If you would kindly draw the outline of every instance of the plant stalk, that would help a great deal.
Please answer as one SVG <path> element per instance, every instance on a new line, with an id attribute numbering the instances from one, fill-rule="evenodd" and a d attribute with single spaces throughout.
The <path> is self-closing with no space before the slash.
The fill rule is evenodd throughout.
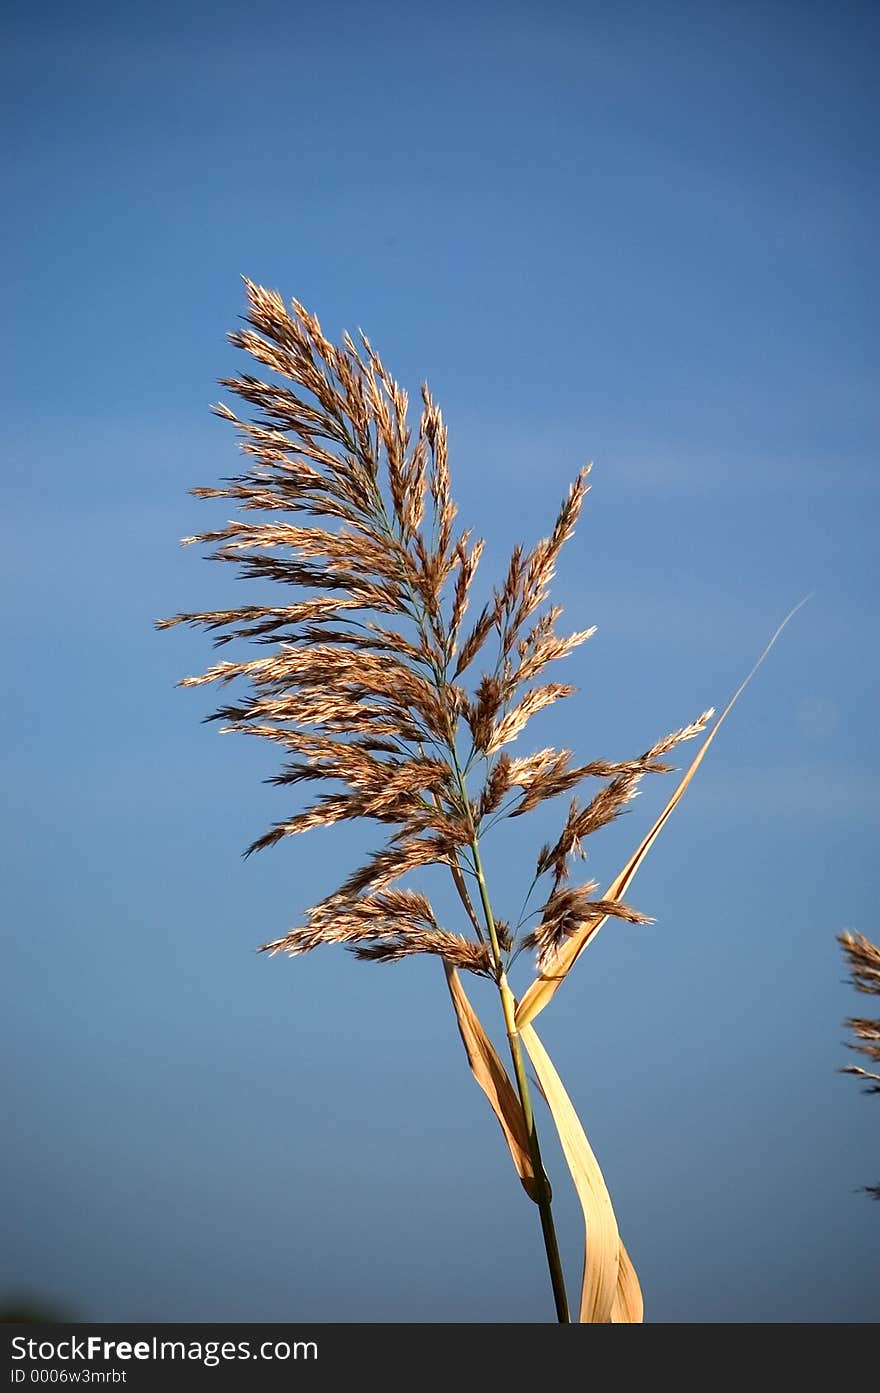
<path id="1" fill-rule="evenodd" d="M 552 1200 L 549 1184 L 544 1170 L 519 1032 L 515 1023 L 515 999 L 507 981 L 479 848 L 479 838 L 472 814 L 465 776 L 459 760 L 453 724 L 447 714 L 446 721 L 448 746 L 471 836 L 470 844 L 493 961 L 518 1092 L 523 1113 L 534 1174 L 536 1196 L 558 1323 L 571 1323 L 562 1265 L 552 1212 Z M 480 938 L 480 928 L 457 865 L 453 860 L 452 873 L 459 894 Z M 403 582 L 409 591 L 418 624 L 424 638 L 428 640 L 426 614 L 404 575 Z M 435 684 L 441 699 L 445 696 L 446 673 L 431 662 Z M 392 536 L 393 532 L 382 498 L 376 495 L 387 535 Z"/>
<path id="2" fill-rule="evenodd" d="M 570 1323 L 570 1318 L 564 1276 L 552 1212 L 552 1201 L 543 1165 L 520 1036 L 515 1023 L 515 1000 L 504 971 L 498 938 L 481 859 L 478 838 L 475 831 L 471 846 L 482 905 L 498 976 L 497 981 L 516 1081 L 525 1123 L 534 1173 L 536 1195 L 558 1323 Z"/>

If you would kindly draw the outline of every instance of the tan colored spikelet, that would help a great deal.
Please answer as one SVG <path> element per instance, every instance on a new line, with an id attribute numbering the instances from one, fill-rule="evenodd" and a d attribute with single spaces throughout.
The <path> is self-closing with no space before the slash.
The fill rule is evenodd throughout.
<path id="1" fill-rule="evenodd" d="M 538 966 L 541 971 L 552 971 L 553 963 L 562 944 L 575 933 L 592 923 L 612 917 L 616 917 L 637 924 L 653 923 L 652 919 L 619 900 L 589 898 L 599 882 L 591 881 L 579 887 L 555 890 L 543 907 L 541 920 L 536 929 L 523 939 L 523 946 L 538 948 Z"/>
<path id="2" fill-rule="evenodd" d="M 577 887 L 563 889 L 555 888 L 541 909 L 541 919 L 537 927 L 523 941 L 526 947 L 539 947 L 550 944 L 567 936 L 578 927 L 584 916 L 588 915 L 591 895 L 598 887 L 598 881 L 591 880 Z"/>
<path id="3" fill-rule="evenodd" d="M 562 637 L 549 633 L 541 638 L 533 647 L 524 651 L 519 666 L 514 670 L 513 679 L 517 685 L 533 680 L 550 662 L 565 658 L 576 648 L 584 643 L 597 632 L 594 627 Z"/>
<path id="4" fill-rule="evenodd" d="M 468 702 L 465 708 L 465 717 L 470 728 L 475 749 L 485 752 L 491 737 L 494 718 L 502 704 L 503 696 L 502 685 L 496 676 L 485 674 L 481 679 L 475 695 L 475 700 Z"/>
<path id="5" fill-rule="evenodd" d="M 525 555 L 520 547 L 514 549 L 504 586 L 496 593 L 496 611 L 506 654 L 514 650 L 522 626 L 545 602 L 562 545 L 572 536 L 588 486 L 586 480 L 591 466 L 587 466 L 570 487 L 556 520 L 551 536 L 538 543 L 531 553 Z"/>
<path id="6" fill-rule="evenodd" d="M 511 759 L 503 753 L 492 767 L 483 789 L 480 794 L 477 804 L 477 818 L 478 822 L 497 809 L 512 785 L 510 774 Z"/>
<path id="7" fill-rule="evenodd" d="M 495 923 L 496 935 L 500 946 L 503 952 L 511 951 L 514 947 L 515 937 L 510 925 L 507 921 L 496 918 Z"/>
<path id="8" fill-rule="evenodd" d="M 494 605 L 485 605 L 470 633 L 463 644 L 452 677 L 457 678 L 468 668 L 484 645 L 492 631 L 496 626 L 495 610 Z"/>
<path id="9" fill-rule="evenodd" d="M 880 996 L 880 947 L 861 934 L 845 931 L 836 935 L 846 957 L 852 984 L 858 992 Z M 872 1064 L 880 1065 L 880 1018 L 851 1017 L 845 1022 L 854 1037 L 847 1047 L 870 1060 Z M 880 1071 L 849 1064 L 840 1071 L 858 1077 L 866 1086 L 864 1092 L 880 1095 Z M 863 1186 L 863 1191 L 876 1200 L 880 1200 L 880 1184 Z"/>
<path id="10" fill-rule="evenodd" d="M 215 638 L 215 644 L 228 643 L 233 637 L 260 637 L 284 628 L 294 629 L 298 626 L 320 619 L 334 618 L 343 610 L 361 608 L 359 601 L 343 596 L 320 596 L 285 607 L 243 606 L 235 610 L 223 610 L 203 612 L 186 612 L 155 621 L 155 629 L 163 630 L 184 624 L 212 631 L 225 628 L 233 631 Z"/>
<path id="11" fill-rule="evenodd" d="M 530 788 L 535 781 L 543 777 L 553 768 L 566 767 L 571 757 L 571 752 L 566 750 L 560 751 L 548 747 L 528 756 L 510 759 L 510 777 L 511 785 L 518 785 L 524 789 Z"/>
<path id="12" fill-rule="evenodd" d="M 837 935 L 847 959 L 852 984 L 857 991 L 865 994 L 880 995 L 880 946 L 874 944 L 862 934 L 845 931 Z M 861 1054 L 875 1064 L 880 1063 L 880 1019 L 861 1017 L 849 1017 L 845 1023 L 854 1038 L 848 1044 L 848 1048 Z M 880 1084 L 880 1073 L 854 1065 L 843 1066 L 841 1072 L 861 1077 L 869 1086 L 868 1091 L 877 1092 Z"/>
<path id="13" fill-rule="evenodd" d="M 323 944 L 360 945 L 371 942 L 383 942 L 395 950 L 407 943 L 411 952 L 435 952 L 442 956 L 447 952 L 460 956 L 457 937 L 439 930 L 429 901 L 421 893 L 406 889 L 393 889 L 362 896 L 334 896 L 309 910 L 306 924 L 292 930 L 282 938 L 263 945 L 262 950 L 270 953 L 285 952 L 291 955 L 301 954 Z"/>
<path id="14" fill-rule="evenodd" d="M 561 752 L 556 760 L 533 778 L 523 783 L 524 793 L 518 805 L 509 813 L 509 817 L 518 817 L 530 811 L 541 803 L 565 793 L 587 778 L 616 778 L 622 775 L 635 775 L 640 777 L 644 774 L 669 772 L 672 766 L 655 759 L 642 758 L 634 761 L 615 762 L 598 760 L 573 768 L 569 767 L 571 751 Z M 551 865 L 552 855 L 545 865 Z M 546 859 L 542 854 L 542 863 Z"/>
<path id="15" fill-rule="evenodd" d="M 450 966 L 488 977 L 493 975 L 491 956 L 485 944 L 477 943 L 460 935 L 441 930 L 415 936 L 399 933 L 395 938 L 355 946 L 353 950 L 358 958 L 371 961 L 396 962 L 406 957 L 421 954 L 431 954 L 439 957 Z"/>
<path id="16" fill-rule="evenodd" d="M 880 995 L 880 946 L 875 945 L 863 934 L 844 931 L 837 936 L 847 958 L 853 984 L 856 990 L 864 993 Z"/>
<path id="17" fill-rule="evenodd" d="M 459 568 L 453 600 L 452 614 L 447 639 L 445 655 L 446 661 L 451 660 L 457 650 L 457 640 L 468 605 L 470 589 L 484 546 L 483 539 L 478 539 L 468 551 L 467 546 L 468 536 L 466 532 L 457 544 L 455 555 Z"/>
<path id="18" fill-rule="evenodd" d="M 553 683 L 532 689 L 506 714 L 493 725 L 484 748 L 488 754 L 494 753 L 504 745 L 515 739 L 525 726 L 532 716 L 561 698 L 571 695 L 575 688 L 568 684 Z"/>
<path id="19" fill-rule="evenodd" d="M 541 871 L 555 865 L 557 882 L 567 874 L 567 859 L 570 854 L 582 854 L 581 843 L 585 838 L 617 818 L 624 809 L 637 795 L 639 782 L 645 773 L 669 768 L 659 762 L 659 756 L 702 732 L 714 713 L 711 707 L 687 726 L 664 737 L 637 760 L 617 766 L 605 766 L 611 773 L 610 782 L 600 790 L 582 811 L 574 800 L 562 833 L 545 864 L 541 864 Z M 588 773 L 597 774 L 604 770 L 600 761 L 592 765 L 558 776 L 552 786 L 555 791 L 560 791 Z"/>
<path id="20" fill-rule="evenodd" d="M 452 525 L 457 510 L 451 499 L 446 428 L 440 411 L 431 397 L 427 384 L 423 384 L 422 392 L 424 408 L 420 429 L 428 444 L 431 459 L 430 478 L 430 488 L 439 524 L 438 550 L 444 556 L 449 550 Z"/>
<path id="21" fill-rule="evenodd" d="M 426 837 L 414 836 L 400 841 L 375 853 L 365 865 L 352 872 L 335 893 L 346 898 L 361 894 L 366 890 L 384 889 L 415 869 L 437 863 L 450 864 L 457 844 L 442 836 Z"/>
<path id="22" fill-rule="evenodd" d="M 567 877 L 569 855 L 583 856 L 582 842 L 588 836 L 618 817 L 628 803 L 638 795 L 637 783 L 641 773 L 617 775 L 594 797 L 586 808 L 581 809 L 576 799 L 572 800 L 566 822 L 556 844 L 538 862 L 537 873 L 542 874 L 553 866 L 556 885 Z"/>

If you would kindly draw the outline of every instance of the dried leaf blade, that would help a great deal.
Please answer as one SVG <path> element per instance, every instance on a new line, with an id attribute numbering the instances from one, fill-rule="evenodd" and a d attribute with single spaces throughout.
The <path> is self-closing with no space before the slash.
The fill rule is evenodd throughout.
<path id="1" fill-rule="evenodd" d="M 560 1142 L 576 1188 L 583 1212 L 586 1232 L 584 1266 L 579 1317 L 580 1323 L 610 1323 L 617 1303 L 619 1311 L 624 1309 L 623 1302 L 618 1300 L 621 1244 L 612 1204 L 600 1168 L 572 1103 L 549 1057 L 533 1027 L 527 1025 L 520 1033 L 558 1132 Z M 628 1281 L 625 1300 L 630 1301 L 630 1287 Z"/>
<path id="2" fill-rule="evenodd" d="M 603 899 L 616 900 L 623 895 L 666 822 L 688 787 L 725 719 L 778 639 L 784 628 L 811 596 L 807 595 L 793 608 L 778 627 L 755 663 L 726 705 L 662 811 L 641 843 L 603 895 Z M 516 1024 L 521 1029 L 536 1017 L 547 1005 L 583 950 L 607 920 L 607 915 L 585 926 L 566 941 L 554 958 L 531 984 L 520 1001 L 516 1014 Z"/>
<path id="3" fill-rule="evenodd" d="M 459 1030 L 474 1078 L 484 1093 L 500 1125 L 524 1189 L 531 1199 L 537 1202 L 537 1194 L 527 1132 L 520 1102 L 502 1062 L 485 1032 L 468 998 L 457 970 L 449 964 L 444 964 L 447 984 L 457 1019 Z"/>

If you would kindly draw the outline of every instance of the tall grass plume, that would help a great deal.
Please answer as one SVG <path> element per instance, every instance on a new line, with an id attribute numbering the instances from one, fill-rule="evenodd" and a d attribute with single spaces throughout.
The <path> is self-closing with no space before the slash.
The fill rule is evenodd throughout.
<path id="1" fill-rule="evenodd" d="M 386 964 L 423 954 L 440 961 L 471 1070 L 495 1112 L 526 1194 L 537 1208 L 556 1317 L 560 1321 L 640 1322 L 643 1300 L 598 1162 L 534 1024 L 597 931 L 610 920 L 649 924 L 648 916 L 623 898 L 642 860 L 686 788 L 733 701 L 713 726 L 711 708 L 627 758 L 578 761 L 569 749 L 515 750 L 535 715 L 572 695 L 573 687 L 555 676 L 557 664 L 592 637 L 593 627 L 565 630 L 549 594 L 561 551 L 573 534 L 589 490 L 589 468 L 581 469 L 561 501 L 546 535 L 531 546 L 515 545 L 507 568 L 479 610 L 471 602 L 484 540 L 459 524 L 451 486 L 446 424 L 426 385 L 417 412 L 365 335 L 332 343 L 304 306 L 246 280 L 248 327 L 229 337 L 260 368 L 222 381 L 238 405 L 215 408 L 237 431 L 245 462 L 234 478 L 191 490 L 198 498 L 230 500 L 237 517 L 187 539 L 248 578 L 278 583 L 277 603 L 177 614 L 157 626 L 191 625 L 212 633 L 216 647 L 245 640 L 254 656 L 220 660 L 182 686 L 237 684 L 237 694 L 213 713 L 223 728 L 274 742 L 282 759 L 273 783 L 308 795 L 305 802 L 254 840 L 247 855 L 329 824 L 366 819 L 379 825 L 382 845 L 263 949 L 293 956 L 338 944 L 363 960 Z M 527 933 L 501 919 L 483 864 L 486 831 L 560 798 L 569 799 L 554 838 L 536 850 L 531 891 L 541 909 Z M 670 771 L 667 755 L 702 737 L 702 744 L 653 826 L 608 888 L 574 876 L 588 837 L 621 816 L 646 778 Z M 527 1069 L 529 1060 L 551 1115 L 584 1212 L 585 1258 L 577 1304 L 570 1307 Z M 496 987 L 511 1060 L 506 1069 L 478 1018 L 463 984 L 468 973 L 488 978 Z M 428 864 L 446 868 L 458 897 L 456 922 L 441 922 L 427 896 L 403 882 Z M 507 980 L 511 960 L 522 951 L 534 953 L 534 979 L 518 1001 Z"/>

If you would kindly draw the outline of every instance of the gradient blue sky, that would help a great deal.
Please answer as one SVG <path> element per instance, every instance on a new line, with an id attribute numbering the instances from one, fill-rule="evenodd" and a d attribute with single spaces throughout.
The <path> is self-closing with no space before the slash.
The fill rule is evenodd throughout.
<path id="1" fill-rule="evenodd" d="M 290 803 L 264 784 L 274 753 L 200 725 L 211 695 L 174 690 L 212 651 L 200 634 L 152 632 L 155 616 L 248 598 L 234 579 L 175 543 L 209 519 L 185 489 L 232 471 L 233 437 L 206 409 L 236 357 L 223 338 L 243 311 L 240 273 L 303 299 L 332 335 L 361 324 L 411 391 L 427 375 L 449 422 L 460 514 L 487 534 L 486 581 L 515 543 L 541 534 L 582 461 L 594 460 L 593 489 L 555 587 L 573 626 L 600 629 L 569 666 L 580 693 L 534 724 L 533 740 L 570 744 L 583 756 L 627 757 L 730 693 L 785 611 L 816 589 L 744 698 L 628 896 L 658 924 L 607 928 L 543 1018 L 543 1033 L 600 1156 L 652 1320 L 872 1320 L 880 1317 L 880 1211 L 856 1187 L 880 1180 L 880 1106 L 835 1070 L 847 1060 L 842 1019 L 865 1004 L 849 989 L 834 934 L 846 926 L 877 934 L 877 335 L 877 7 L 850 3 L 380 4 L 47 5 L 6 15 L 3 64 L 4 170 L 4 653 L 4 1179 L 0 1220 L 0 1299 L 31 1293 L 103 1320 L 543 1320 L 552 1317 L 537 1224 L 461 1052 L 439 968 L 428 960 L 373 968 L 331 951 L 293 962 L 256 956 L 254 945 L 285 930 L 376 839 L 355 829 L 323 832 L 244 863 L 239 851 Z M 665 786 L 659 781 L 594 844 L 587 872 L 606 882 L 659 808 Z M 559 810 L 488 849 L 501 906 Z M 579 1271 L 580 1216 L 547 1131 L 566 1261 Z"/>

